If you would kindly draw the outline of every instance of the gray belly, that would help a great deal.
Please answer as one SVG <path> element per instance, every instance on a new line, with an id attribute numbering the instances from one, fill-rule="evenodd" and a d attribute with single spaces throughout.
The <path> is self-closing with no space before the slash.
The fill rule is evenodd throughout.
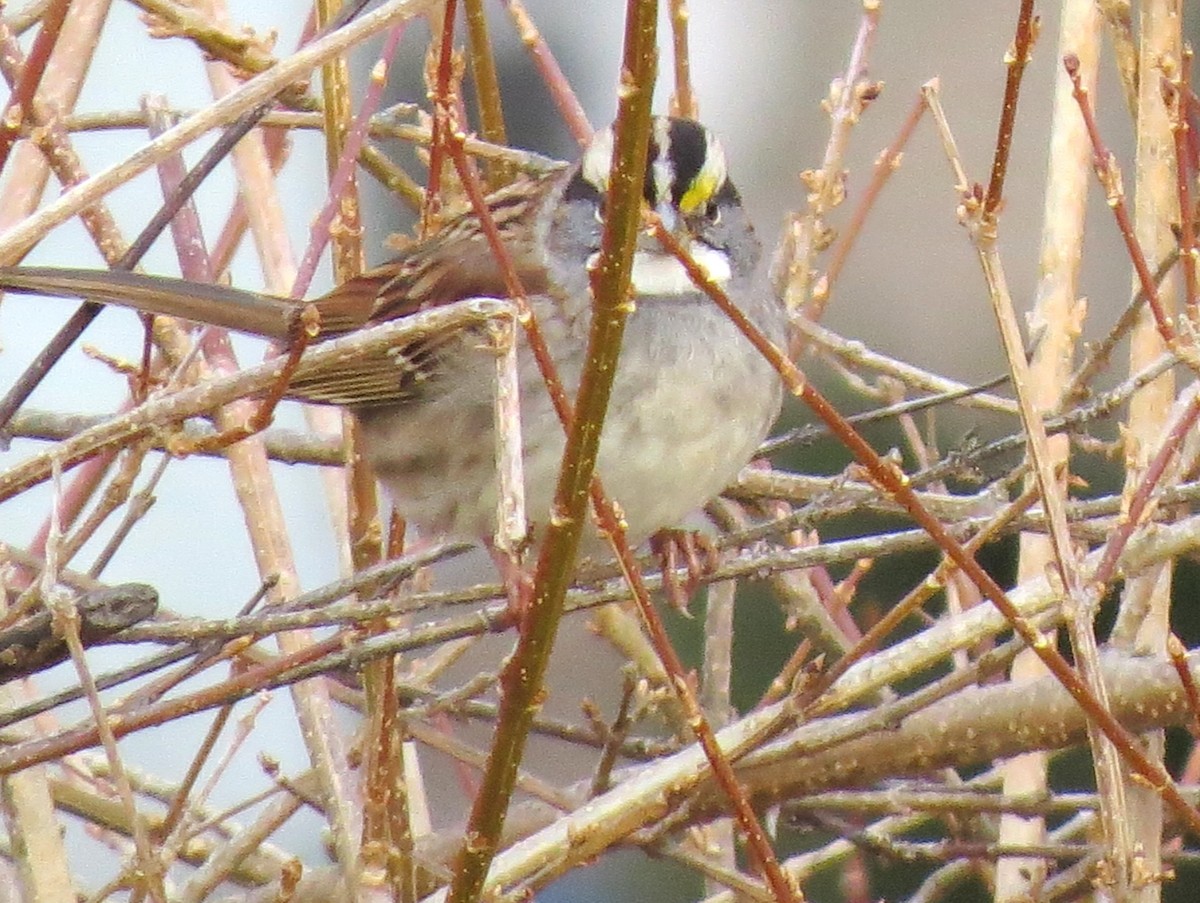
<path id="1" fill-rule="evenodd" d="M 752 455 L 778 414 L 782 393 L 777 375 L 717 309 L 712 306 L 643 300 L 629 320 L 602 437 L 598 471 L 607 493 L 622 509 L 632 541 L 639 542 L 660 529 L 677 525 L 686 515 L 717 495 Z M 494 359 L 478 340 L 467 336 L 442 358 L 445 371 L 431 379 L 421 396 L 405 404 L 358 410 L 369 458 L 399 512 L 424 534 L 479 539 L 493 534 L 497 499 L 493 415 Z M 527 348 L 521 345 L 519 366 L 527 514 L 535 529 L 547 521 L 565 437 Z M 547 337 L 569 395 L 573 399 L 582 365 L 582 351 L 564 354 L 560 349 L 580 344 L 563 333 L 548 332 Z M 774 340 L 783 338 L 782 310 L 762 325 Z M 604 546 L 590 525 L 584 539 L 584 553 L 599 553 Z"/>

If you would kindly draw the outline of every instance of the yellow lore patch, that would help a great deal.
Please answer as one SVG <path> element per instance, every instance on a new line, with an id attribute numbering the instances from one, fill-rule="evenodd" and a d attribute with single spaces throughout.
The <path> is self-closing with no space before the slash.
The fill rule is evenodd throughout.
<path id="1" fill-rule="evenodd" d="M 706 166 L 693 181 L 679 202 L 679 210 L 686 215 L 692 215 L 708 204 L 721 184 L 718 178 L 723 178 L 723 174 L 712 171 Z"/>

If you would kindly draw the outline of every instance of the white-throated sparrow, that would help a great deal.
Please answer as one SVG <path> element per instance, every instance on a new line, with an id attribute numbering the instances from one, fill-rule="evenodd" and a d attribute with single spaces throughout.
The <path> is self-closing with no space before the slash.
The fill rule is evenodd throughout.
<path id="1" fill-rule="evenodd" d="M 632 541 L 673 525 L 718 493 L 750 458 L 779 412 L 782 393 L 778 376 L 719 309 L 693 285 L 681 265 L 646 234 L 640 241 L 632 268 L 636 309 L 629 315 L 596 470 L 624 514 Z M 466 332 L 363 359 L 288 387 L 296 399 L 348 406 L 360 421 L 370 461 L 401 514 L 425 533 L 477 538 L 493 533 L 496 504 L 493 427 L 494 361 L 477 334 Z M 591 311 L 588 271 L 600 248 L 603 208 L 612 156 L 611 131 L 600 132 L 576 166 L 502 188 L 487 200 L 568 394 L 574 395 L 583 366 Z M 697 261 L 774 343 L 784 341 L 785 313 L 760 266 L 761 248 L 727 172 L 723 150 L 709 131 L 689 119 L 655 119 L 643 194 Z M 474 214 L 454 218 L 437 234 L 316 300 L 323 338 L 462 298 L 506 295 L 503 279 Z M 0 288 L 76 296 L 194 319 L 275 339 L 287 339 L 301 305 L 267 295 L 136 274 L 29 268 L 0 269 Z M 565 435 L 523 339 L 518 364 L 528 513 L 535 525 L 548 514 Z M 583 544 L 584 551 L 598 551 L 595 532 Z"/>

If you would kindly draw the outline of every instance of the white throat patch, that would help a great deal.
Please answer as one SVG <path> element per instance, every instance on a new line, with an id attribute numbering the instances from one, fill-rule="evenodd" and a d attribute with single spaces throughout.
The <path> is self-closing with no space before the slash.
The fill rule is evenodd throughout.
<path id="1" fill-rule="evenodd" d="M 639 251 L 634 254 L 631 279 L 634 294 L 639 296 L 656 295 L 675 295 L 698 291 L 683 265 L 670 254 L 645 251 Z M 728 254 L 704 245 L 694 244 L 691 249 L 694 260 L 712 281 L 722 286 L 729 282 L 732 274 Z M 590 256 L 588 263 L 589 270 L 597 264 L 599 253 Z"/>

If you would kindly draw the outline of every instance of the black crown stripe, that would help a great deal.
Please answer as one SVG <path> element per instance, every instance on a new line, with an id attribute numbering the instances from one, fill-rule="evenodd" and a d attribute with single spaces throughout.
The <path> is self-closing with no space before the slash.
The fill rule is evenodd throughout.
<path id="1" fill-rule="evenodd" d="M 671 119 L 669 127 L 669 145 L 668 152 L 673 174 L 673 179 L 671 188 L 673 205 L 678 206 L 684 195 L 699 175 L 706 161 L 708 144 L 706 130 L 695 121 L 683 119 Z"/>

